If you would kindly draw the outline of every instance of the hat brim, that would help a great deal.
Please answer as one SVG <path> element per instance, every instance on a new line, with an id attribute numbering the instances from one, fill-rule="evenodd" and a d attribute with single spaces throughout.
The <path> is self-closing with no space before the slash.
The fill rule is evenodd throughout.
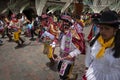
<path id="1" fill-rule="evenodd" d="M 120 21 L 111 21 L 113 22 L 109 21 L 111 22 L 106 22 L 98 21 L 97 24 L 101 24 L 110 25 L 120 25 Z"/>
<path id="2" fill-rule="evenodd" d="M 72 22 L 66 19 L 60 19 L 63 20 L 65 22 L 70 23 L 68 24 L 72 25 Z"/>

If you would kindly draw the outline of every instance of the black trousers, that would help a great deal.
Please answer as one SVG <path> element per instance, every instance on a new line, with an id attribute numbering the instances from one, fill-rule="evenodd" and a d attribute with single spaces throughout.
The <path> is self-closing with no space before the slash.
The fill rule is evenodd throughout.
<path id="1" fill-rule="evenodd" d="M 35 32 L 36 29 L 35 28 L 30 30 L 31 34 L 31 38 L 34 38 L 34 35 L 38 36 L 37 35 Z"/>

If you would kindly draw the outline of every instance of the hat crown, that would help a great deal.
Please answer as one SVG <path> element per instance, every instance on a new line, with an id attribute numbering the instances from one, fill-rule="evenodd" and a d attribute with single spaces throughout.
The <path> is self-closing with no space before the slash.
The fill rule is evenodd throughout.
<path id="1" fill-rule="evenodd" d="M 102 13 L 100 20 L 100 22 L 113 22 L 118 20 L 118 16 L 116 12 L 112 11 L 106 11 Z"/>

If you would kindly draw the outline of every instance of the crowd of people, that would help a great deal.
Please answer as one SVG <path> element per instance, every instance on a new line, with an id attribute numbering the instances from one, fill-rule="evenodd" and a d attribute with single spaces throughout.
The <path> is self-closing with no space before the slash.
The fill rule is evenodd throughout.
<path id="1" fill-rule="evenodd" d="M 49 58 L 51 66 L 57 63 L 57 67 L 60 78 L 60 80 L 69 80 L 71 75 L 72 75 L 72 70 L 75 63 L 75 60 L 78 55 L 83 54 L 86 56 L 85 59 L 86 72 L 84 76 L 81 78 L 84 80 L 120 80 L 120 50 L 120 27 L 120 23 L 119 16 L 117 12 L 111 10 L 107 10 L 97 14 L 93 14 L 89 15 L 89 18 L 85 20 L 86 19 L 82 16 L 78 15 L 73 15 L 75 16 L 65 14 L 61 14 L 58 16 L 53 15 L 55 14 L 43 14 L 40 16 L 36 16 L 32 17 L 32 20 L 27 19 L 27 18 L 24 14 L 18 13 L 20 14 L 12 14 L 10 18 L 6 16 L 1 15 L 0 18 L 0 32 L 1 36 L 0 43 L 1 45 L 3 43 L 2 39 L 6 36 L 8 37 L 9 41 L 14 41 L 17 45 L 17 47 L 21 47 L 24 44 L 25 40 L 20 36 L 25 35 L 24 37 L 29 37 L 31 41 L 35 39 L 35 40 L 44 44 L 44 48 L 43 53 Z M 89 26 L 87 25 L 92 26 L 90 32 L 88 36 L 88 40 L 86 42 L 85 37 L 83 30 L 84 27 Z M 54 52 L 57 45 L 59 45 L 60 50 L 58 55 Z M 35 37 L 35 36 L 37 36 L 36 40 Z"/>

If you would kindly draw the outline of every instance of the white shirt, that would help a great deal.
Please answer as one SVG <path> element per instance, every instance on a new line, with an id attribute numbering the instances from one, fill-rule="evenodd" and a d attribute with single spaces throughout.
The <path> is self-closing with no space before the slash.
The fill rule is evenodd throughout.
<path id="1" fill-rule="evenodd" d="M 96 41 L 91 49 L 88 45 L 87 50 L 85 64 L 87 68 L 88 66 L 88 69 L 86 73 L 87 80 L 120 80 L 120 58 L 114 58 L 113 56 L 114 50 L 113 52 L 112 48 L 108 48 L 106 49 L 103 57 L 99 59 L 96 58 L 97 53 L 98 53 L 101 48 L 101 46 L 99 42 L 97 41 Z"/>
<path id="2" fill-rule="evenodd" d="M 41 35 L 44 37 L 48 36 L 51 40 L 54 40 L 55 36 L 50 33 L 47 31 L 46 31 Z"/>
<path id="3" fill-rule="evenodd" d="M 4 29 L 4 26 L 3 28 L 4 23 L 0 20 L 0 29 Z"/>
<path id="4" fill-rule="evenodd" d="M 70 51 L 69 55 L 73 57 L 75 57 L 79 55 L 81 53 L 79 49 L 77 48 L 76 47 L 72 42 L 71 40 Z M 62 37 L 60 49 L 63 53 L 64 51 L 65 45 L 65 41 L 66 37 L 65 35 Z"/>

